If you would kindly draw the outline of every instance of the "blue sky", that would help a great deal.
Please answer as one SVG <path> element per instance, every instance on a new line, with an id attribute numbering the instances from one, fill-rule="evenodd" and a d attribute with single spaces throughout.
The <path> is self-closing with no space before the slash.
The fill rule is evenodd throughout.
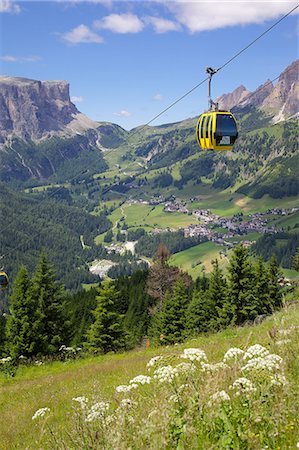
<path id="1" fill-rule="evenodd" d="M 239 0 L 163 1 L 156 0 L 151 2 L 99 0 L 85 1 L 78 0 L 60 1 L 26 1 L 0 0 L 0 75 L 18 76 L 41 80 L 64 79 L 70 82 L 70 93 L 79 110 L 94 120 L 115 122 L 128 129 L 145 123 L 199 82 L 204 79 L 206 66 L 218 67 L 251 41 L 294 6 L 296 2 L 286 0 L 256 1 Z M 213 78 L 213 97 L 232 91 L 242 83 L 248 90 L 254 90 L 268 79 L 273 79 L 292 62 L 298 58 L 298 15 L 293 14 Z M 154 124 L 173 122 L 200 114 L 207 104 L 207 84 L 198 89 L 157 120 Z"/>

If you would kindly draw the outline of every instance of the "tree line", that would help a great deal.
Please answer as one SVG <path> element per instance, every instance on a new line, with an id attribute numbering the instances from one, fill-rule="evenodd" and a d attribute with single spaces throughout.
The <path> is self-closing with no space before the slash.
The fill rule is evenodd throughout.
<path id="1" fill-rule="evenodd" d="M 21 266 L 13 285 L 12 293 L 9 299 L 10 311 L 6 318 L 1 314 L 0 327 L 0 352 L 2 357 L 11 356 L 15 362 L 20 358 L 34 358 L 46 356 L 57 356 L 63 346 L 80 346 L 87 351 L 105 353 L 110 351 L 127 350 L 141 344 L 146 337 L 153 344 L 173 344 L 200 333 L 220 330 L 231 325 L 239 326 L 261 315 L 269 315 L 282 306 L 282 292 L 279 284 L 280 272 L 275 256 L 266 265 L 261 258 L 253 260 L 248 251 L 243 245 L 239 245 L 233 250 L 226 273 L 222 271 L 217 260 L 213 261 L 213 270 L 208 278 L 204 273 L 194 281 L 188 274 L 169 264 L 169 251 L 164 244 L 159 246 L 153 265 L 147 270 L 141 270 L 130 276 L 121 277 L 117 280 L 100 282 L 98 287 L 90 290 L 74 293 L 67 292 L 61 283 L 56 281 L 54 271 L 43 253 L 31 278 L 25 266 Z"/>

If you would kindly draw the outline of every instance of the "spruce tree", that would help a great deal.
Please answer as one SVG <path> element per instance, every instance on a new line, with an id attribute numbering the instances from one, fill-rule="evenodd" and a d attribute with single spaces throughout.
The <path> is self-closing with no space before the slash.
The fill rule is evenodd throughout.
<path id="1" fill-rule="evenodd" d="M 226 308 L 227 302 L 227 283 L 219 266 L 218 259 L 212 261 L 213 269 L 209 281 L 209 285 L 207 293 L 207 303 L 206 308 L 208 313 L 210 317 L 209 324 L 209 328 L 218 329 L 228 324 L 228 320 Z"/>
<path id="2" fill-rule="evenodd" d="M 176 343 L 182 341 L 184 336 L 184 332 L 186 325 L 186 314 L 189 301 L 187 289 L 185 284 L 182 278 L 179 278 L 176 282 L 174 286 L 173 293 L 168 293 L 165 299 L 162 312 L 162 318 L 161 322 L 162 328 L 162 333 L 164 337 L 163 342 L 166 343 Z"/>
<path id="3" fill-rule="evenodd" d="M 32 279 L 32 296 L 40 314 L 41 321 L 39 347 L 39 353 L 46 355 L 56 353 L 61 345 L 65 343 L 67 324 L 66 318 L 64 313 L 65 295 L 64 289 L 62 285 L 56 281 L 54 271 L 51 265 L 48 263 L 45 255 L 41 254 L 39 261 Z"/>
<path id="4" fill-rule="evenodd" d="M 247 320 L 251 320 L 255 318 L 257 314 L 256 308 L 257 308 L 256 302 L 253 293 L 253 286 L 254 278 L 252 265 L 249 258 L 248 250 L 241 244 L 236 246 L 230 259 L 230 263 L 228 268 L 229 274 L 229 289 L 227 302 L 225 307 L 231 322 L 232 323 L 239 325 Z"/>
<path id="5" fill-rule="evenodd" d="M 271 306 L 272 311 L 281 307 L 282 305 L 282 293 L 281 288 L 279 284 L 279 281 L 282 276 L 277 260 L 276 254 L 273 254 L 268 264 L 268 270 L 269 282 L 268 286 L 269 290 L 269 295 Z"/>
<path id="6" fill-rule="evenodd" d="M 186 327 L 188 335 L 195 335 L 199 333 L 208 331 L 209 327 L 210 317 L 211 319 L 208 303 L 207 292 L 203 290 L 196 290 L 196 288 L 193 292 L 191 301 L 188 306 L 186 314 Z"/>
<path id="7" fill-rule="evenodd" d="M 258 257 L 256 262 L 254 266 L 254 279 L 253 290 L 255 301 L 257 308 L 256 315 L 267 314 L 272 314 L 272 307 L 270 298 L 269 281 L 269 272 L 266 266 L 261 257 Z"/>
<path id="8" fill-rule="evenodd" d="M 10 298 L 10 315 L 7 322 L 7 343 L 9 354 L 15 359 L 22 355 L 22 356 L 29 357 L 35 356 L 38 352 L 39 342 L 40 337 L 38 332 L 41 324 L 36 301 L 35 300 L 32 295 L 31 284 L 26 267 L 25 266 L 21 266 L 14 283 L 11 297 Z"/>
<path id="9" fill-rule="evenodd" d="M 124 315 L 117 313 L 117 303 L 119 296 L 119 294 L 112 282 L 103 283 L 99 288 L 99 294 L 96 298 L 97 304 L 96 308 L 93 312 L 95 319 L 94 323 L 90 327 L 86 335 L 87 339 L 86 346 L 89 350 L 96 352 L 100 351 L 105 353 L 110 351 L 114 351 L 125 347 L 125 336 L 123 323 L 124 319 Z"/>

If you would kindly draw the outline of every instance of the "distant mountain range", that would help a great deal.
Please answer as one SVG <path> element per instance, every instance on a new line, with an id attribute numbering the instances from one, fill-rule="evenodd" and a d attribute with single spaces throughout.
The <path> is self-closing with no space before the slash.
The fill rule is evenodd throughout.
<path id="1" fill-rule="evenodd" d="M 272 122 L 275 123 L 286 119 L 297 114 L 299 110 L 299 59 L 285 69 L 281 74 L 275 86 L 269 79 L 261 86 L 257 88 L 254 92 L 250 92 L 242 85 L 240 86 L 231 93 L 223 95 L 217 99 L 220 109 L 229 110 L 237 106 L 242 109 L 247 106 L 258 108 L 272 116 Z"/>
<path id="2" fill-rule="evenodd" d="M 168 166 L 171 161 L 184 160 L 197 150 L 194 128 L 197 119 L 189 119 L 179 123 L 156 127 L 147 127 L 139 134 L 134 130 L 127 132 L 116 124 L 95 122 L 79 112 L 75 105 L 71 102 L 69 94 L 69 84 L 65 81 L 37 81 L 24 78 L 0 77 L 0 180 L 22 183 L 31 180 L 66 181 L 85 169 L 92 173 L 99 173 L 108 168 L 104 158 L 106 149 L 121 148 L 125 156 L 133 147 L 126 142 L 134 132 L 133 157 L 143 158 L 146 164 L 158 167 Z M 299 84 L 298 80 L 299 59 L 284 70 L 275 86 L 269 80 L 251 94 L 243 85 L 233 91 L 218 98 L 220 109 L 233 109 L 238 115 L 241 126 L 254 129 L 284 121 L 298 114 Z"/>

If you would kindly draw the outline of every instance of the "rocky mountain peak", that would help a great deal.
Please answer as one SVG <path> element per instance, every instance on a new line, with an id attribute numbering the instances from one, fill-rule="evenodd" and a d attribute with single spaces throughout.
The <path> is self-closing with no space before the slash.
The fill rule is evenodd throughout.
<path id="1" fill-rule="evenodd" d="M 4 142 L 11 136 L 17 136 L 25 140 L 38 140 L 53 133 L 57 133 L 61 132 L 67 128 L 76 129 L 73 122 L 84 122 L 88 121 L 88 125 L 83 124 L 83 128 L 91 128 L 96 126 L 95 123 L 81 115 L 75 105 L 71 102 L 69 92 L 69 83 L 66 81 L 41 81 L 18 77 L 12 77 L 4 76 L 0 78 L 0 142 Z"/>
<path id="2" fill-rule="evenodd" d="M 240 103 L 249 93 L 249 91 L 242 85 L 239 86 L 239 87 L 235 89 L 232 93 L 225 94 L 215 100 L 218 102 L 219 109 L 225 110 L 229 110 L 234 106 Z"/>

